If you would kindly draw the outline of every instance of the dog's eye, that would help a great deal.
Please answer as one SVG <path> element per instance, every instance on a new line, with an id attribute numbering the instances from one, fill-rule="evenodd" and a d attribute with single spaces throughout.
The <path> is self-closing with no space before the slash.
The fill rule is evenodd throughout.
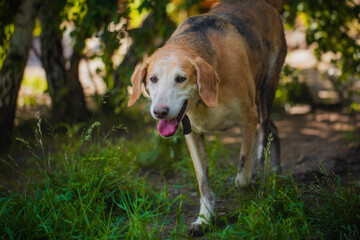
<path id="1" fill-rule="evenodd" d="M 182 76 L 177 76 L 175 79 L 175 80 L 177 83 L 181 83 L 187 80 L 186 79 L 186 78 Z"/>
<path id="2" fill-rule="evenodd" d="M 159 79 L 155 76 L 151 76 L 153 77 L 149 77 L 151 78 L 149 79 L 152 83 L 156 83 L 158 80 Z"/>

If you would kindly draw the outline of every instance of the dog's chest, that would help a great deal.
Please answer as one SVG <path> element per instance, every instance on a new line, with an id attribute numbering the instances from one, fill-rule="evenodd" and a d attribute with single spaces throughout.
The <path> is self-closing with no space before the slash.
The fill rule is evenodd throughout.
<path id="1" fill-rule="evenodd" d="M 210 108 L 202 105 L 188 112 L 188 115 L 190 120 L 192 131 L 201 134 L 211 132 L 224 131 L 235 126 L 240 126 L 243 122 L 243 118 L 240 109 L 239 105 L 235 103 L 231 104 L 226 104 L 228 105 L 220 104 L 214 108 Z"/>

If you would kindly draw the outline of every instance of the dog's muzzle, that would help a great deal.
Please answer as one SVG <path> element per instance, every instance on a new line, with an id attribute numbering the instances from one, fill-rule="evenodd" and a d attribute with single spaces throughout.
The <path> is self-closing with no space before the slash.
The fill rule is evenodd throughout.
<path id="1" fill-rule="evenodd" d="M 176 132 L 181 121 L 183 129 L 183 134 L 185 135 L 191 133 L 191 125 L 188 116 L 186 115 L 186 111 L 188 103 L 187 99 L 183 105 L 176 118 L 170 119 L 160 119 L 157 127 L 160 134 L 164 137 L 168 137 L 173 136 Z"/>

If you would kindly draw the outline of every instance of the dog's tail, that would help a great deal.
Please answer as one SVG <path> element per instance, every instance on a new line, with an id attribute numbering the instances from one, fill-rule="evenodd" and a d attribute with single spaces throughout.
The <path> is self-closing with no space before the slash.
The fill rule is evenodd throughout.
<path id="1" fill-rule="evenodd" d="M 284 6 L 287 0 L 266 0 L 267 4 L 268 3 L 276 9 L 277 9 L 279 13 L 282 13 L 284 10 Z"/>

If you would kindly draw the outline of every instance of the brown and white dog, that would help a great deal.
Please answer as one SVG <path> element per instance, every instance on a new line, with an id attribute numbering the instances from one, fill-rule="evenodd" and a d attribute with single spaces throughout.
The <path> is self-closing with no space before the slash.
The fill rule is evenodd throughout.
<path id="1" fill-rule="evenodd" d="M 268 134 L 273 131 L 272 158 L 273 167 L 280 168 L 280 148 L 276 129 L 270 118 L 271 107 L 278 84 L 279 76 L 286 54 L 286 44 L 281 21 L 278 12 L 269 2 L 275 0 L 225 0 L 206 14 L 190 17 L 181 24 L 163 47 L 159 49 L 141 65 L 136 68 L 132 77 L 133 92 L 128 104 L 130 106 L 134 104 L 141 94 L 141 87 L 143 83 L 152 100 L 150 111 L 153 117 L 159 121 L 158 126 L 159 133 L 166 138 L 175 134 L 180 124 L 187 129 L 190 121 L 191 133 L 185 135 L 187 144 L 195 167 L 200 193 L 200 211 L 197 220 L 189 225 L 188 234 L 195 236 L 203 235 L 202 224 L 209 224 L 214 213 L 215 198 L 211 190 L 208 174 L 205 144 L 203 134 L 218 131 L 223 131 L 235 126 L 240 127 L 243 139 L 235 184 L 240 187 L 244 187 L 250 182 L 252 175 L 252 154 L 258 120 L 260 123 L 255 158 L 263 164 L 263 148 L 266 144 Z"/>

